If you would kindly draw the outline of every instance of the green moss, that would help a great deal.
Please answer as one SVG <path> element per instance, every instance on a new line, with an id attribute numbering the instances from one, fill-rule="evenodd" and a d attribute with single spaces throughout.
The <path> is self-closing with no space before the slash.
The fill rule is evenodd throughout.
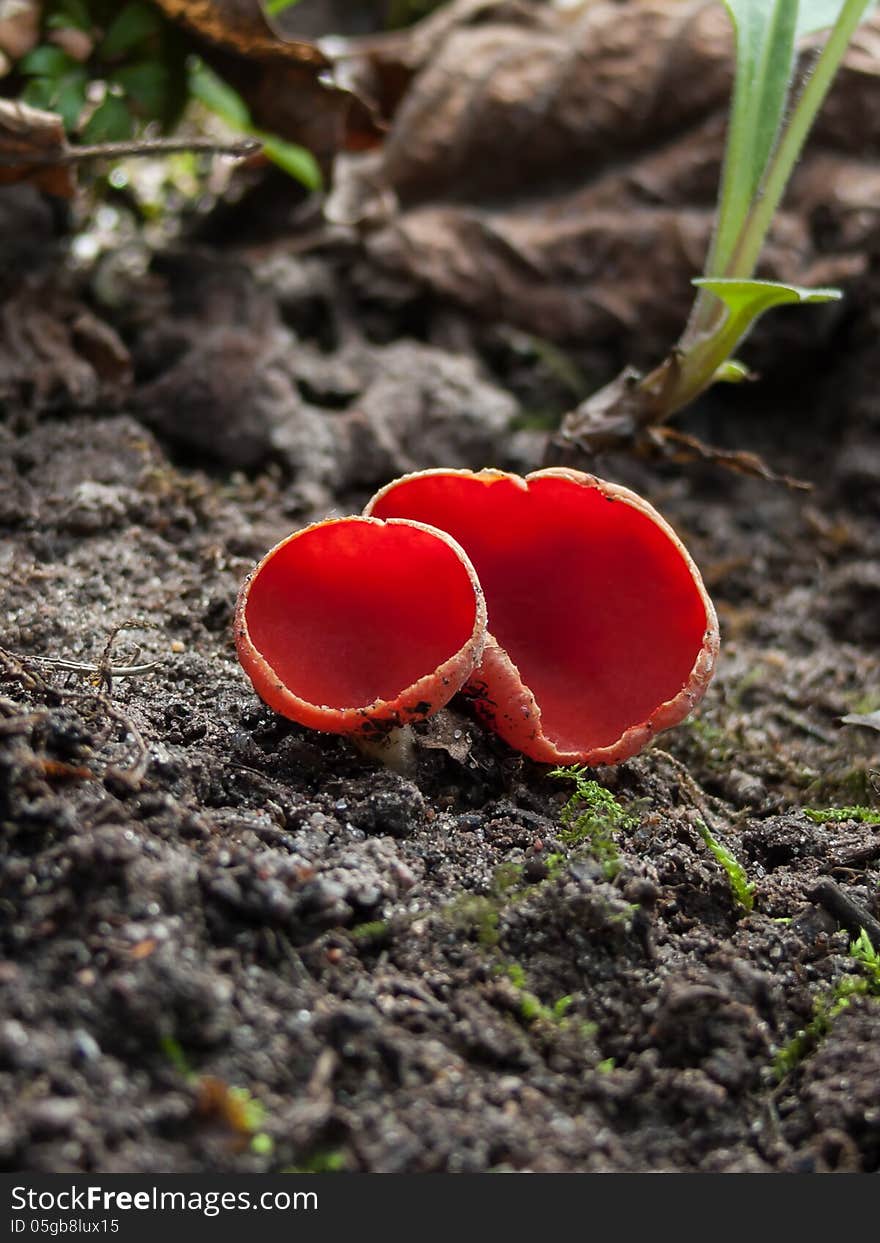
<path id="1" fill-rule="evenodd" d="M 880 952 L 874 946 L 866 930 L 862 927 L 859 937 L 852 941 L 850 948 L 850 955 L 861 965 L 865 972 L 871 995 L 880 996 Z"/>
<path id="2" fill-rule="evenodd" d="M 504 966 L 503 971 L 515 986 L 520 989 L 524 989 L 526 984 L 526 978 L 524 969 L 519 963 L 511 962 Z"/>
<path id="3" fill-rule="evenodd" d="M 782 1079 L 797 1067 L 828 1033 L 834 1021 L 849 1005 L 854 996 L 880 997 L 880 955 L 863 928 L 859 936 L 851 942 L 849 954 L 861 968 L 862 975 L 849 974 L 843 977 L 832 991 L 815 1000 L 813 1017 L 806 1027 L 798 1031 L 775 1055 L 773 1066 L 777 1078 Z"/>
<path id="4" fill-rule="evenodd" d="M 598 1073 L 607 1074 L 611 1072 L 615 1067 L 616 1063 L 614 1057 L 609 1057 L 598 1063 L 595 1068 Z"/>
<path id="5" fill-rule="evenodd" d="M 240 1106 L 241 1110 L 242 1123 L 246 1131 L 256 1135 L 263 1126 L 266 1115 L 265 1107 L 259 1100 L 252 1096 L 248 1089 L 241 1087 L 229 1087 L 228 1092 L 229 1096 Z"/>
<path id="6" fill-rule="evenodd" d="M 223 1117 L 239 1134 L 249 1136 L 249 1147 L 251 1152 L 260 1156 L 270 1156 L 274 1150 L 274 1140 L 263 1129 L 267 1115 L 265 1106 L 244 1087 L 223 1085 L 230 1105 L 223 1108 Z M 161 1051 L 177 1072 L 198 1090 L 202 1082 L 190 1066 L 179 1042 L 173 1036 L 165 1035 L 159 1040 Z"/>
<path id="7" fill-rule="evenodd" d="M 170 1035 L 163 1035 L 159 1041 L 160 1050 L 176 1071 L 186 1078 L 191 1078 L 193 1074 L 182 1047 L 177 1039 Z"/>
<path id="8" fill-rule="evenodd" d="M 569 1009 L 573 1002 L 573 997 L 570 995 L 563 995 L 554 1002 L 552 1009 L 553 1016 L 557 1021 L 561 1021 L 566 1016 Z"/>
<path id="9" fill-rule="evenodd" d="M 613 879 L 619 870 L 620 864 L 616 842 L 620 831 L 636 827 L 637 820 L 627 812 L 610 792 L 586 775 L 589 770 L 585 766 L 558 767 L 550 772 L 551 777 L 570 780 L 576 784 L 574 792 L 560 813 L 560 820 L 564 827 L 557 835 L 562 843 L 569 846 L 588 848 L 590 854 L 600 862 L 607 879 Z"/>
<path id="10" fill-rule="evenodd" d="M 817 999 L 814 1005 L 814 1015 L 806 1027 L 800 1030 L 777 1052 L 773 1065 L 777 1078 L 782 1079 L 799 1065 L 829 1031 L 834 1020 L 850 1003 L 852 996 L 867 993 L 866 981 L 852 976 L 846 976 L 830 995 Z"/>
<path id="11" fill-rule="evenodd" d="M 524 408 L 510 421 L 510 432 L 525 430 L 545 432 L 555 430 L 559 422 L 559 410 L 551 408 Z"/>
<path id="12" fill-rule="evenodd" d="M 850 821 L 873 825 L 880 824 L 880 811 L 874 810 L 865 806 L 853 805 L 835 808 L 803 808 L 803 814 L 814 823 L 821 824 L 838 823 Z"/>
<path id="13" fill-rule="evenodd" d="M 539 1020 L 551 1024 L 560 1025 L 566 1023 L 566 1013 L 573 1000 L 571 996 L 560 997 L 552 1006 L 546 1006 L 536 995 L 525 989 L 520 989 L 519 1008 L 521 1017 L 528 1022 Z"/>
<path id="14" fill-rule="evenodd" d="M 489 895 L 461 894 L 444 908 L 443 915 L 452 928 L 468 936 L 475 936 L 479 943 L 486 948 L 496 948 L 500 939 L 499 927 L 500 913 L 504 908 L 526 896 L 531 887 L 524 883 L 524 864 L 513 861 L 500 864 L 493 872 Z"/>
<path id="15" fill-rule="evenodd" d="M 356 942 L 363 944 L 375 943 L 387 939 L 389 932 L 388 922 L 381 920 L 363 922 L 349 929 L 349 936 Z"/>
<path id="16" fill-rule="evenodd" d="M 493 873 L 492 892 L 499 900 L 503 901 L 516 896 L 523 883 L 524 868 L 523 864 L 516 862 L 506 862 L 499 865 Z"/>
<path id="17" fill-rule="evenodd" d="M 736 904 L 747 912 L 752 911 L 754 904 L 754 884 L 750 882 L 743 867 L 728 850 L 715 839 L 706 825 L 701 821 L 696 824 L 700 835 L 712 854 L 724 869 L 727 874 L 732 895 Z"/>
<path id="18" fill-rule="evenodd" d="M 347 1168 L 347 1159 L 345 1153 L 341 1150 L 318 1150 L 305 1159 L 300 1165 L 291 1167 L 283 1171 L 284 1173 L 311 1174 L 340 1173 Z"/>
<path id="19" fill-rule="evenodd" d="M 529 989 L 526 972 L 520 963 L 500 960 L 500 917 L 502 912 L 557 878 L 570 860 L 563 852 L 553 852 L 542 858 L 547 871 L 546 880 L 534 884 L 525 882 L 525 864 L 515 861 L 502 862 L 493 872 L 488 895 L 462 893 L 443 908 L 439 919 L 451 931 L 474 939 L 496 958 L 496 973 L 506 975 L 516 991 L 516 1010 L 521 1020 L 527 1023 L 540 1021 L 558 1026 L 569 1023 L 568 1012 L 573 1000 L 568 994 L 547 1005 Z M 619 830 L 636 826 L 637 820 L 625 811 L 610 792 L 585 776 L 587 768 L 555 769 L 552 775 L 572 779 L 576 784 L 575 791 L 560 815 L 563 827 L 558 836 L 565 845 L 586 848 L 590 855 L 601 860 L 606 877 L 612 878 L 620 868 L 615 838 Z M 593 1038 L 595 1024 L 583 1024 L 581 1030 L 585 1040 Z M 631 908 L 618 918 L 630 918 Z"/>
<path id="20" fill-rule="evenodd" d="M 499 910 L 497 902 L 486 896 L 470 894 L 462 894 L 445 908 L 443 914 L 449 927 L 460 934 L 475 937 L 480 944 L 486 948 L 495 948 L 500 941 L 499 926 Z"/>
<path id="21" fill-rule="evenodd" d="M 561 996 L 550 1006 L 545 1005 L 538 997 L 527 988 L 527 978 L 525 970 L 522 965 L 514 961 L 500 964 L 497 970 L 511 981 L 518 993 L 518 1008 L 520 1016 L 525 1022 L 532 1022 L 539 1019 L 548 1023 L 561 1024 L 565 1021 L 567 1012 L 573 1001 L 570 995 Z"/>
<path id="22" fill-rule="evenodd" d="M 545 1019 L 550 1018 L 550 1012 L 535 995 L 526 990 L 521 990 L 519 1001 L 519 1011 L 522 1018 L 528 1023 L 540 1018 Z"/>
<path id="23" fill-rule="evenodd" d="M 554 852 L 547 855 L 544 860 L 544 864 L 547 870 L 547 878 L 552 879 L 560 874 L 567 862 L 566 855 L 556 852 Z"/>

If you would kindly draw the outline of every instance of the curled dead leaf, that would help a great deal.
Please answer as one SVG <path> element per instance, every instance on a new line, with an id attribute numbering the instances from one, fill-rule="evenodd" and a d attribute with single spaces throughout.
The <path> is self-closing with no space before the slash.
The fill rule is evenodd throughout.
<path id="1" fill-rule="evenodd" d="M 61 118 L 56 114 L 36 109 L 16 101 L 0 100 L 0 186 L 29 180 L 48 193 L 61 197 L 71 198 L 75 190 L 75 181 L 71 168 L 63 163 L 69 150 Z"/>
<path id="2" fill-rule="evenodd" d="M 260 60 L 292 60 L 304 64 L 313 64 L 322 69 L 329 68 L 329 62 L 323 53 L 313 44 L 281 39 L 276 26 L 270 22 L 259 0 L 156 0 L 159 5 L 173 20 L 180 21 L 198 34 L 221 47 L 233 49 L 242 56 L 252 56 Z"/>
<path id="3" fill-rule="evenodd" d="M 186 27 L 195 37 L 201 55 L 245 100 L 255 125 L 286 140 L 303 145 L 312 152 L 325 174 L 329 173 L 335 155 L 342 149 L 363 149 L 377 144 L 383 132 L 372 103 L 334 80 L 334 64 L 314 43 L 283 37 L 267 17 L 259 0 L 156 0 L 168 17 Z"/>
<path id="4" fill-rule="evenodd" d="M 380 162 L 347 161 L 343 220 L 361 222 L 375 279 L 408 280 L 478 315 L 556 342 L 614 348 L 638 367 L 653 363 L 677 336 L 692 300 L 691 278 L 701 270 L 711 232 L 727 113 L 733 39 L 722 5 L 645 0 L 623 5 L 598 0 L 564 11 L 514 0 L 454 0 L 410 31 L 360 44 L 379 82 L 396 84 L 400 97 Z M 785 281 L 835 283 L 853 278 L 878 232 L 876 170 L 868 154 L 880 140 L 880 128 L 866 119 L 880 114 L 880 19 L 875 18 L 858 32 L 762 259 L 762 276 Z"/>

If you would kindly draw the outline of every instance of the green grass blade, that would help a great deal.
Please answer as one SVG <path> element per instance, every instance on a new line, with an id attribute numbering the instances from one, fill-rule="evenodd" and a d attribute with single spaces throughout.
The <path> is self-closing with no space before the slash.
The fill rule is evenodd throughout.
<path id="1" fill-rule="evenodd" d="M 845 0 L 800 0 L 796 34 L 798 38 L 832 27 L 839 18 Z"/>
<path id="2" fill-rule="evenodd" d="M 190 95 L 232 128 L 247 133 L 251 132 L 252 124 L 249 110 L 239 94 L 223 81 L 215 72 L 199 61 L 191 68 L 189 76 L 189 89 Z"/>
<path id="3" fill-rule="evenodd" d="M 322 187 L 323 181 L 321 170 L 314 156 L 306 148 L 256 129 L 253 135 L 262 141 L 264 154 L 275 164 L 310 190 L 318 190 Z"/>
<path id="4" fill-rule="evenodd" d="M 843 0 L 838 18 L 793 108 L 780 140 L 770 158 L 761 186 L 761 190 L 740 230 L 740 234 L 728 264 L 727 274 L 735 276 L 751 276 L 765 239 L 792 172 L 799 158 L 805 141 L 857 27 L 873 4 L 873 0 Z"/>
<path id="5" fill-rule="evenodd" d="M 794 58 L 798 8 L 795 0 L 723 0 L 734 25 L 736 45 L 736 65 L 732 107 L 725 157 L 717 226 L 706 270 L 709 275 L 724 275 L 736 241 L 777 139 L 784 115 Z"/>
<path id="6" fill-rule="evenodd" d="M 262 144 L 264 154 L 275 164 L 310 190 L 319 190 L 322 185 L 322 172 L 314 156 L 307 149 L 262 130 L 254 126 L 248 108 L 239 94 L 203 63 L 198 63 L 191 69 L 189 78 L 190 94 L 206 108 L 218 116 L 230 127 L 259 139 Z"/>

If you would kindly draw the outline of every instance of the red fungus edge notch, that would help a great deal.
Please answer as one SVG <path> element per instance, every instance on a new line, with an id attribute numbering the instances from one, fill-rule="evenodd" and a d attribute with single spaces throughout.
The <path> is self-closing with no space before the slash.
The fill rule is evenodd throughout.
<path id="1" fill-rule="evenodd" d="M 447 530 L 471 556 L 487 598 L 489 634 L 482 662 L 465 688 L 479 717 L 513 747 L 541 763 L 611 765 L 637 754 L 656 734 L 682 721 L 702 698 L 714 671 L 719 645 L 718 620 L 697 567 L 673 529 L 649 503 L 629 489 L 572 469 L 552 468 L 521 477 L 500 471 L 432 470 L 407 475 L 386 486 L 371 499 L 365 513 L 381 517 L 408 517 Z"/>
<path id="2" fill-rule="evenodd" d="M 349 517 L 318 522 L 286 538 L 266 554 L 241 586 L 235 613 L 235 641 L 239 659 L 260 697 L 277 713 L 320 731 L 374 738 L 439 711 L 464 685 L 481 659 L 486 635 L 486 608 L 480 584 L 468 557 L 448 533 L 408 520 Z"/>

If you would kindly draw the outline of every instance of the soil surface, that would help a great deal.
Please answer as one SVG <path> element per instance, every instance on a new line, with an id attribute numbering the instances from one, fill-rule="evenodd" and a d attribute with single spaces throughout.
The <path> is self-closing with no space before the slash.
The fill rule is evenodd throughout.
<path id="1" fill-rule="evenodd" d="M 610 867 L 559 818 L 573 788 L 479 729 L 461 700 L 420 728 L 415 771 L 404 777 L 361 757 L 346 742 L 281 720 L 259 702 L 235 658 L 230 626 L 238 586 L 276 539 L 316 516 L 357 511 L 374 488 L 414 465 L 534 467 L 570 393 L 557 356 L 521 335 L 409 290 L 370 285 L 360 256 L 341 244 L 304 254 L 282 244 L 182 245 L 142 266 L 113 254 L 70 276 L 44 208 L 24 190 L 17 203 L 40 261 L 7 278 L 0 457 L 0 1169 L 40 1171 L 877 1171 L 880 1166 L 880 1052 L 877 974 L 851 953 L 858 927 L 879 916 L 878 729 L 841 720 L 880 708 L 880 369 L 876 348 L 877 281 L 870 271 L 849 286 L 844 311 L 804 312 L 762 332 L 762 383 L 715 396 L 680 425 L 717 444 L 763 452 L 775 468 L 814 483 L 803 493 L 704 467 L 649 466 L 621 458 L 580 465 L 640 489 L 676 527 L 702 569 L 722 623 L 719 671 L 697 714 L 631 761 L 592 774 L 627 811 Z M 739 861 L 754 889 L 751 911 L 740 904 L 700 825 Z"/>

